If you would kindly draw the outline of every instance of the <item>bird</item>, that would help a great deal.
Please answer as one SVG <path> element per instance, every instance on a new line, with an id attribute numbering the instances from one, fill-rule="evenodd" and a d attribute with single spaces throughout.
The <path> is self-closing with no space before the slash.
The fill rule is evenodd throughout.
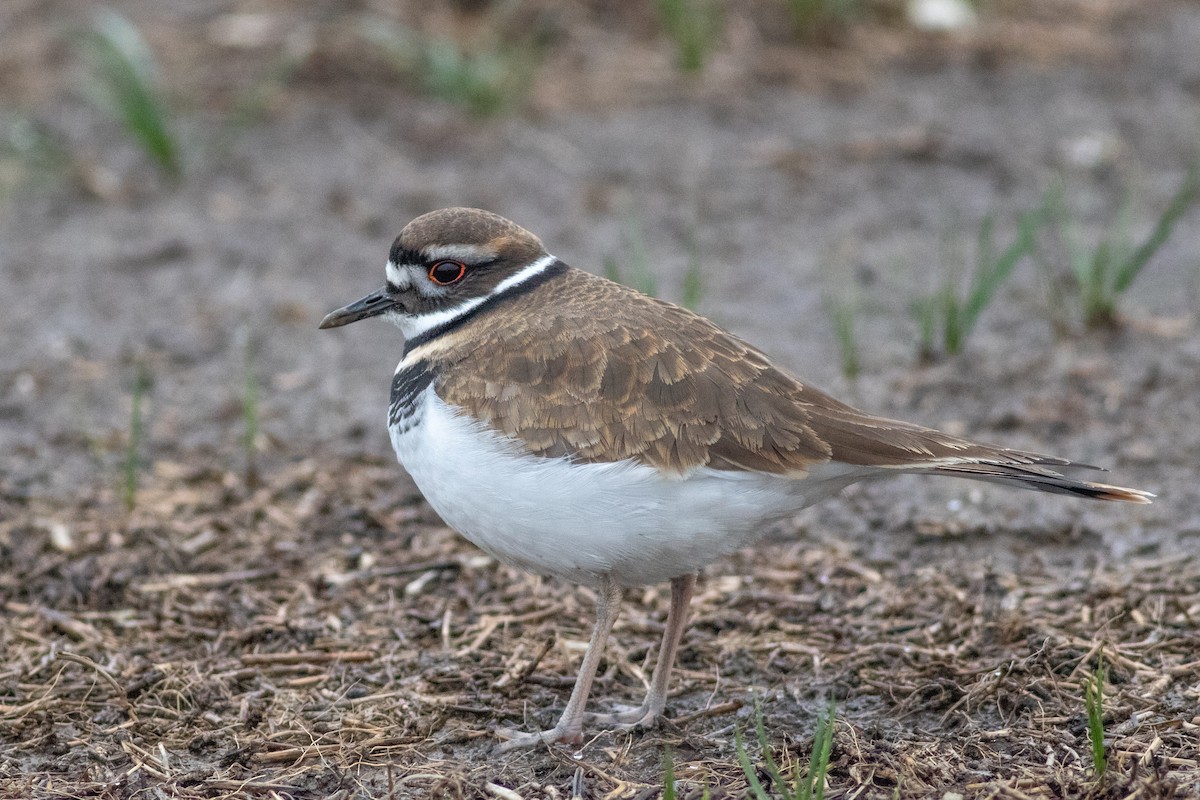
<path id="1" fill-rule="evenodd" d="M 904 473 L 952 476 L 1084 498 L 1148 504 L 1154 495 L 1140 490 L 1073 479 L 1056 468 L 1085 466 L 1066 459 L 977 442 L 914 424 L 871 415 L 835 399 L 772 363 L 763 352 L 695 312 L 573 267 L 551 254 L 536 235 L 492 211 L 444 207 L 409 221 L 390 248 L 383 287 L 323 317 L 323 330 L 378 316 L 398 326 L 406 342 L 391 384 L 387 424 L 395 454 L 430 505 L 450 527 L 501 562 L 595 590 L 596 620 L 571 693 L 557 724 L 541 732 L 500 731 L 502 750 L 581 742 L 585 721 L 624 730 L 653 726 L 664 714 L 673 666 L 699 571 L 711 562 L 759 542 L 770 525 L 857 482 Z M 588 696 L 625 589 L 669 582 L 671 599 L 657 659 L 643 704 L 623 713 L 587 715 Z"/>

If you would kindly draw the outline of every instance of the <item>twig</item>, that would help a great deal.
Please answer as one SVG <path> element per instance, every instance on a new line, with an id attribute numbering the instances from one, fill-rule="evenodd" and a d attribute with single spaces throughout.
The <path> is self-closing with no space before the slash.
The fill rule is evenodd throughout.
<path id="1" fill-rule="evenodd" d="M 253 653 L 243 654 L 239 660 L 248 666 L 317 664 L 322 663 L 340 663 L 344 662 L 355 663 L 371 662 L 378 656 L 373 651 L 359 650 L 334 652 L 320 651 L 296 651 L 277 653 Z"/>
<path id="2" fill-rule="evenodd" d="M 512 790 L 496 784 L 489 782 L 484 785 L 484 789 L 486 793 L 501 800 L 524 800 L 523 796 Z"/>
<path id="3" fill-rule="evenodd" d="M 75 639 L 86 642 L 96 642 L 104 640 L 103 634 L 94 627 L 57 610 L 23 603 L 10 601 L 4 604 L 5 609 L 15 614 L 34 614 L 41 617 Z"/>
<path id="4" fill-rule="evenodd" d="M 546 639 L 535 656 L 522 665 L 520 669 L 506 671 L 494 684 L 495 688 L 503 688 L 511 684 L 519 685 L 525 682 L 531 675 L 556 642 L 553 636 Z"/>
<path id="5" fill-rule="evenodd" d="M 132 706 L 124 688 L 110 672 L 93 660 L 84 655 L 63 651 L 58 654 L 58 659 L 75 663 L 87 667 L 95 672 L 109 684 L 118 695 L 118 700 L 128 707 Z"/>
<path id="6" fill-rule="evenodd" d="M 682 726 L 694 720 L 722 715 L 736 712 L 742 708 L 744 704 L 741 700 L 734 700 L 706 708 L 696 712 L 675 718 L 670 720 L 671 724 L 678 726 Z"/>
<path id="7" fill-rule="evenodd" d="M 285 762 L 298 763 L 309 758 L 328 755 L 333 755 L 341 752 L 345 747 L 341 744 L 331 744 L 327 745 L 314 745 L 303 747 L 288 747 L 284 749 L 257 753 L 254 760 L 265 763 L 274 763 Z"/>
<path id="8" fill-rule="evenodd" d="M 133 588 L 140 593 L 155 593 L 187 588 L 215 588 L 234 583 L 245 582 L 277 576 L 278 569 L 264 569 L 238 570 L 219 573 L 181 574 L 166 575 L 159 579 L 136 584 Z"/>

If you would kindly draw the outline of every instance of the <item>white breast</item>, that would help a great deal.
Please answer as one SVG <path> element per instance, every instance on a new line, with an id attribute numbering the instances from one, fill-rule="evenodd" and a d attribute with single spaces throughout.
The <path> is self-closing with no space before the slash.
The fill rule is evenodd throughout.
<path id="1" fill-rule="evenodd" d="M 396 454 L 433 508 L 445 522 L 487 552 L 508 563 L 539 573 L 593 586 L 604 573 L 626 587 L 656 583 L 693 571 L 760 538 L 767 524 L 834 493 L 861 476 L 860 471 L 832 465 L 814 470 L 804 481 L 743 472 L 701 469 L 683 477 L 666 476 L 651 467 L 632 462 L 588 464 L 530 455 L 522 450 L 520 443 L 497 434 L 441 400 L 429 386 L 417 400 L 413 424 L 389 425 Z"/>

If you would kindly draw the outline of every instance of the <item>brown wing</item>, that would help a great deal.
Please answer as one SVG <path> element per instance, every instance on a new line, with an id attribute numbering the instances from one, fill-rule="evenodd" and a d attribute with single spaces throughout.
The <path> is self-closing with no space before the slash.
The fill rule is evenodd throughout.
<path id="1" fill-rule="evenodd" d="M 830 458 L 830 446 L 809 427 L 809 410 L 795 399 L 802 386 L 772 366 L 764 355 L 696 314 L 580 271 L 573 270 L 505 306 L 505 313 L 482 315 L 454 333 L 455 344 L 438 348 L 438 394 L 506 434 L 518 438 L 534 453 L 600 462 L 631 459 L 678 473 L 699 466 L 795 474 Z"/>
<path id="2" fill-rule="evenodd" d="M 812 466 L 832 460 L 858 466 L 950 474 L 1108 499 L 1139 499 L 1132 496 L 1106 496 L 1118 488 L 1067 479 L 1039 465 L 1073 465 L 1063 459 L 967 441 L 928 428 L 865 414 L 810 387 L 773 366 L 764 354 L 696 314 L 578 270 L 573 270 L 506 305 L 504 314 L 481 314 L 438 346 L 437 393 L 448 402 L 464 408 L 499 431 L 522 441 L 534 454 L 568 456 L 590 463 L 630 459 L 678 474 L 699 466 L 800 476 Z"/>

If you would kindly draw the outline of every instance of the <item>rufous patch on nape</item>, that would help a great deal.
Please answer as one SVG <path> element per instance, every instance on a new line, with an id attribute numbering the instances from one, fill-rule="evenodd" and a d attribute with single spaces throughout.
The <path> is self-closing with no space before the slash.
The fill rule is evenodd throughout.
<path id="1" fill-rule="evenodd" d="M 1083 466 L 1065 459 L 975 442 L 920 426 L 873 416 L 834 399 L 775 366 L 762 352 L 693 312 L 574 268 L 549 254 L 537 236 L 498 215 L 477 209 L 451 208 L 424 214 L 405 227 L 390 249 L 384 287 L 326 316 L 320 327 L 328 329 L 378 315 L 398 325 L 407 340 L 392 382 L 388 427 L 399 460 L 444 522 L 500 561 L 597 590 L 596 623 L 572 693 L 557 724 L 548 731 L 508 735 L 504 748 L 581 740 L 588 694 L 625 588 L 671 581 L 671 606 L 646 700 L 636 711 L 594 717 L 601 725 L 650 726 L 662 714 L 697 572 L 712 561 L 758 541 L 770 524 L 860 481 L 906 472 L 961 477 L 1077 497 L 1147 503 L 1148 492 L 1068 478 L 1054 468 Z"/>

